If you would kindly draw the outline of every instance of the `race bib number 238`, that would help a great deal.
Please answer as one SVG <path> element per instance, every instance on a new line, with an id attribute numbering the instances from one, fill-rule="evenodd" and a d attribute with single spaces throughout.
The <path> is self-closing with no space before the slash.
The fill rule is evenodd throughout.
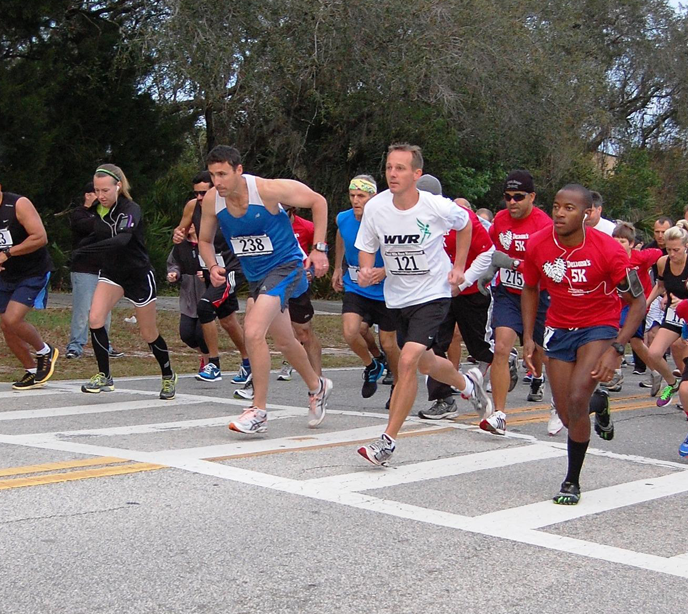
<path id="1" fill-rule="evenodd" d="M 232 248 L 235 254 L 239 257 L 267 255 L 273 253 L 273 246 L 270 238 L 265 234 L 260 236 L 240 236 L 231 239 Z"/>

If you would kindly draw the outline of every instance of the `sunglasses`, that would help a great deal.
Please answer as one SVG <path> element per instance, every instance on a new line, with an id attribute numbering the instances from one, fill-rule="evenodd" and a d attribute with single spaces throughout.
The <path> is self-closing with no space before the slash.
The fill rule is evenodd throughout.
<path id="1" fill-rule="evenodd" d="M 529 195 L 526 193 L 522 193 L 510 194 L 504 193 L 503 196 L 505 202 L 513 201 L 516 202 L 522 202 Z"/>
<path id="2" fill-rule="evenodd" d="M 201 197 L 206 195 L 207 191 L 194 191 L 194 193 L 197 197 L 201 196 Z"/>

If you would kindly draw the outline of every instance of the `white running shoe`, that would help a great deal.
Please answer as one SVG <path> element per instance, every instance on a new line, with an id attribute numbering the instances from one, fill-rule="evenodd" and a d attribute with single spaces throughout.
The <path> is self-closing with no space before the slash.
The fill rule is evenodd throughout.
<path id="1" fill-rule="evenodd" d="M 383 466 L 387 466 L 388 462 L 395 450 L 395 441 L 384 433 L 380 438 L 367 445 L 358 448 L 358 453 L 374 465 Z"/>
<path id="2" fill-rule="evenodd" d="M 234 398 L 248 400 L 253 400 L 254 396 L 254 392 L 252 378 L 252 373 L 249 373 L 248 378 L 246 382 L 243 387 L 239 389 L 235 389 L 233 394 Z"/>
<path id="3" fill-rule="evenodd" d="M 308 428 L 315 428 L 321 424 L 326 414 L 326 402 L 333 389 L 333 384 L 331 380 L 327 378 L 320 377 L 321 388 L 320 392 L 313 394 L 309 392 L 309 413 Z"/>
<path id="4" fill-rule="evenodd" d="M 562 430 L 564 426 L 561 420 L 558 415 L 557 411 L 553 404 L 552 405 L 550 411 L 550 417 L 548 421 L 548 434 L 551 436 L 555 436 Z"/>
<path id="5" fill-rule="evenodd" d="M 470 401 L 481 420 L 485 419 L 493 413 L 493 409 L 492 402 L 487 393 L 484 386 L 484 379 L 482 374 L 479 369 L 474 367 L 468 370 L 464 375 L 472 382 L 474 387 L 473 391 L 469 398 L 462 394 L 462 398 L 465 398 Z"/>
<path id="6" fill-rule="evenodd" d="M 255 407 L 251 407 L 246 410 L 236 419 L 229 423 L 228 428 L 233 431 L 247 434 L 260 433 L 267 431 L 267 411 Z"/>
<path id="7" fill-rule="evenodd" d="M 506 415 L 501 411 L 497 411 L 481 421 L 479 425 L 481 429 L 498 435 L 505 435 L 506 429 Z"/>
<path id="8" fill-rule="evenodd" d="M 282 366 L 280 372 L 277 377 L 277 381 L 291 381 L 292 379 L 293 368 L 288 361 L 283 361 Z"/>

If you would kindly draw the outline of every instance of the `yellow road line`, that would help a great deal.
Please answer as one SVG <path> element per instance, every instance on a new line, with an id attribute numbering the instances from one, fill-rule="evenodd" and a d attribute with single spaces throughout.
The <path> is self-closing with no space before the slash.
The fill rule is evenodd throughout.
<path id="1" fill-rule="evenodd" d="M 87 479 L 100 477 L 122 475 L 148 471 L 152 471 L 166 468 L 166 466 L 147 463 L 130 464 L 104 467 L 62 473 L 56 473 L 30 477 L 5 480 L 0 480 L 0 490 L 26 487 Z"/>
<path id="2" fill-rule="evenodd" d="M 81 467 L 96 466 L 130 462 L 125 459 L 114 457 L 101 457 L 85 459 L 48 463 L 37 465 L 25 466 L 6 469 L 0 469 L 0 477 L 8 477 L 16 475 L 21 475 L 48 472 Z"/>

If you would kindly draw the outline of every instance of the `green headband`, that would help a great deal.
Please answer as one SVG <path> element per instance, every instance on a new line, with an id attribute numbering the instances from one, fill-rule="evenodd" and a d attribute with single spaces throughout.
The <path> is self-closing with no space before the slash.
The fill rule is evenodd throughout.
<path id="1" fill-rule="evenodd" d="M 111 171 L 107 169 L 101 168 L 97 168 L 99 169 L 96 169 L 95 173 L 103 173 L 110 176 L 116 180 L 117 182 L 121 182 L 121 180 L 116 174 Z"/>
<path id="2" fill-rule="evenodd" d="M 351 181 L 349 186 L 349 190 L 360 190 L 370 194 L 376 194 L 376 187 L 373 183 L 368 180 L 361 178 L 356 178 Z"/>

